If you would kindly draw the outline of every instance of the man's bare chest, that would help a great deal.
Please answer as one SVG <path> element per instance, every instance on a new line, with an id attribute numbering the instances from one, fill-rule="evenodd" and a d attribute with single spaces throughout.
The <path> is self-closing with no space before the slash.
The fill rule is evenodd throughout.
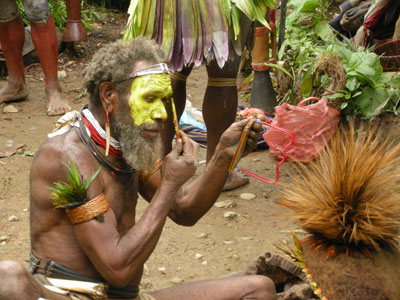
<path id="1" fill-rule="evenodd" d="M 134 217 L 135 209 L 137 202 L 138 195 L 137 186 L 134 181 L 130 183 L 123 184 L 118 182 L 108 183 L 105 188 L 104 195 L 105 193 L 106 198 L 110 205 L 110 207 L 113 211 L 117 219 L 118 225 L 127 215 Z"/>

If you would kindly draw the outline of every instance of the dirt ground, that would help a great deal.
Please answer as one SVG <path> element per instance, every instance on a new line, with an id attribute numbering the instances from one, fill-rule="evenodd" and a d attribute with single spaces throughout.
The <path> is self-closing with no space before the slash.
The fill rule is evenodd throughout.
<path id="1" fill-rule="evenodd" d="M 142 288 L 149 290 L 167 287 L 177 283 L 216 278 L 244 269 L 251 260 L 267 251 L 273 250 L 272 244 L 288 239 L 290 230 L 299 229 L 294 225 L 279 219 L 286 210 L 276 205 L 279 193 L 279 186 L 266 184 L 250 177 L 250 183 L 233 191 L 223 192 L 217 201 L 231 201 L 231 207 L 221 208 L 214 206 L 195 226 L 187 228 L 179 226 L 168 220 L 157 247 L 147 263 L 142 282 Z M 0 159 L 0 259 L 15 260 L 26 265 L 30 248 L 29 225 L 29 171 L 33 156 L 46 136 L 53 129 L 58 117 L 48 117 L 45 113 L 46 102 L 42 72 L 39 65 L 31 65 L 26 71 L 30 94 L 27 100 L 11 104 L 19 111 L 15 113 L 4 113 L 5 104 L 0 106 L 0 149 L 21 144 L 25 145 L 14 155 Z M 119 38 L 125 22 L 125 15 L 104 16 L 102 21 L 92 25 L 88 41 L 75 44 L 77 56 L 74 58 L 64 53 L 60 55 L 60 70 L 66 71 L 67 77 L 60 80 L 65 94 L 73 108 L 77 110 L 88 101 L 87 95 L 83 95 L 81 76 L 81 71 L 95 50 L 103 44 Z M 240 162 L 240 166 L 271 179 L 275 178 L 275 169 L 277 162 L 270 154 L 268 150 L 262 150 L 251 154 Z M 207 81 L 205 68 L 201 67 L 194 70 L 188 80 L 188 98 L 196 108 L 200 108 Z M 281 168 L 280 182 L 288 182 L 288 172 L 293 166 L 289 163 L 284 163 Z M 146 207 L 146 201 L 139 201 L 138 219 Z M 246 200 L 239 197 L 244 193 L 251 193 L 255 195 L 254 199 Z M 224 213 L 231 211 L 237 214 L 235 218 L 225 218 Z M 201 148 L 199 161 L 205 160 L 205 150 Z M 204 169 L 204 163 L 199 165 L 198 174 Z M 240 103 L 248 106 L 241 94 Z M 0 82 L 0 87 L 4 86 L 6 82 L 3 78 Z"/>

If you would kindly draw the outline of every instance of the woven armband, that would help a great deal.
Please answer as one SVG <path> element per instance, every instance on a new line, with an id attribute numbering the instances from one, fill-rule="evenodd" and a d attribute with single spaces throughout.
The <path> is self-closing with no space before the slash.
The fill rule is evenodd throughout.
<path id="1" fill-rule="evenodd" d="M 252 67 L 253 71 L 266 71 L 271 69 L 272 68 L 268 65 L 271 64 L 276 64 L 275 59 L 272 58 L 265 62 L 261 63 L 252 63 Z"/>
<path id="2" fill-rule="evenodd" d="M 89 201 L 73 209 L 66 209 L 66 213 L 70 220 L 72 224 L 78 224 L 89 221 L 101 215 L 108 210 L 110 206 L 103 193 L 102 193 Z"/>
<path id="3" fill-rule="evenodd" d="M 255 36 L 268 34 L 271 30 L 265 27 L 256 27 L 255 29 L 254 27 L 253 35 L 255 35 Z"/>

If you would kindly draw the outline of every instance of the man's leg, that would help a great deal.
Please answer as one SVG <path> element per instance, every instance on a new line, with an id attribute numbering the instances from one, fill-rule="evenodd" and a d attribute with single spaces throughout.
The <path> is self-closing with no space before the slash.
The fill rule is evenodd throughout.
<path id="1" fill-rule="evenodd" d="M 186 102 L 186 79 L 190 74 L 192 70 L 193 66 L 185 67 L 182 71 L 175 73 L 171 74 L 171 83 L 173 90 L 173 97 L 176 109 L 177 116 L 178 120 L 179 120 L 184 111 Z M 170 105 L 167 105 L 166 110 L 167 108 L 168 118 L 165 122 L 165 126 L 163 126 L 163 135 L 164 151 L 166 155 L 172 150 L 172 142 L 175 132 L 175 130 L 172 117 L 172 113 Z"/>
<path id="2" fill-rule="evenodd" d="M 45 77 L 45 88 L 48 99 L 47 111 L 49 115 L 61 115 L 71 110 L 71 108 L 66 100 L 62 98 L 61 90 L 61 86 L 58 79 L 57 68 L 58 54 L 57 39 L 54 21 L 48 11 L 48 5 L 47 0 L 35 1 L 35 3 L 31 0 L 25 0 L 24 3 L 25 12 L 31 22 L 31 28 L 32 40 L 38 54 L 39 58 Z"/>
<path id="3" fill-rule="evenodd" d="M 71 299 L 67 296 L 63 296 L 50 291 L 43 286 L 19 263 L 11 261 L 0 261 L 0 300 L 36 300 L 41 297 L 46 299 L 59 300 Z"/>
<path id="4" fill-rule="evenodd" d="M 207 67 L 207 71 L 209 80 L 203 102 L 203 116 L 207 129 L 207 162 L 211 158 L 222 134 L 235 120 L 237 110 L 238 100 L 236 81 L 240 58 L 236 57 L 234 61 L 230 60 L 226 62 L 224 67 L 220 69 L 216 61 L 213 60 Z M 224 190 L 233 189 L 242 185 L 246 184 L 249 180 L 236 170 L 230 174 L 225 184 Z"/>
<path id="5" fill-rule="evenodd" d="M 246 276 L 240 276 L 223 278 L 215 280 L 197 282 L 179 285 L 174 287 L 165 289 L 150 294 L 158 300 L 207 300 L 211 299 L 216 300 L 251 300 L 276 300 L 276 295 L 274 283 L 268 277 L 259 275 L 248 275 Z"/>
<path id="6" fill-rule="evenodd" d="M 16 5 L 15 0 L 5 0 L 1 3 L 2 6 L 0 14 L 0 42 L 5 58 L 9 77 L 7 85 L 0 91 L 0 103 L 16 100 L 20 100 L 26 98 L 28 95 L 28 91 L 25 83 L 22 56 L 25 35 L 24 26 Z"/>

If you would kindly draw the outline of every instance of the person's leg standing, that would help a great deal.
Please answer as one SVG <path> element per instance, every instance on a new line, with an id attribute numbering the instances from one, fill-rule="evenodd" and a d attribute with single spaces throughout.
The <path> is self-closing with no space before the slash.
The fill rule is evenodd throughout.
<path id="1" fill-rule="evenodd" d="M 2 8 L 0 10 L 0 42 L 5 59 L 8 72 L 8 83 L 0 92 L 0 103 L 11 101 L 25 99 L 28 95 L 28 91 L 25 83 L 23 63 L 22 58 L 22 54 L 25 36 L 24 26 L 17 7 L 15 0 L 2 0 L 1 4 Z"/>
<path id="2" fill-rule="evenodd" d="M 47 111 L 49 115 L 59 115 L 63 114 L 71 109 L 67 101 L 62 97 L 61 88 L 58 78 L 58 69 L 57 65 L 58 61 L 58 51 L 56 30 L 53 18 L 49 13 L 49 9 L 47 0 L 24 0 L 24 8 L 27 16 L 31 23 L 31 28 L 32 40 L 38 54 L 39 58 L 45 77 L 45 88 L 48 99 Z"/>

